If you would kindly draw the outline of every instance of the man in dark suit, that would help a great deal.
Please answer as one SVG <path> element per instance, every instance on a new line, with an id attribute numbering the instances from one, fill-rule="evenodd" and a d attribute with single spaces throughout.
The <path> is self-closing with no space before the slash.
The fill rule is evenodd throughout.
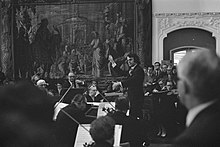
<path id="1" fill-rule="evenodd" d="M 189 147 L 212 147 L 220 145 L 220 103 L 219 99 L 220 93 L 219 87 L 220 79 L 220 60 L 214 51 L 207 49 L 197 49 L 197 51 L 192 53 L 187 54 L 180 62 L 178 66 L 178 74 L 179 78 L 178 83 L 178 91 L 180 96 L 180 100 L 186 107 L 189 111 L 186 118 L 186 129 L 181 135 L 176 138 L 174 142 L 174 146 Z"/>
<path id="2" fill-rule="evenodd" d="M 113 84 L 113 89 L 116 89 L 116 87 L 121 86 L 124 88 L 128 88 L 128 96 L 130 103 L 130 115 L 134 116 L 132 117 L 136 117 L 143 118 L 142 107 L 144 100 L 143 84 L 144 78 L 144 73 L 143 69 L 138 65 L 140 64 L 139 57 L 135 54 L 131 54 L 133 53 L 129 54 L 128 54 L 126 58 L 130 69 L 129 70 L 128 72 L 120 69 L 111 57 L 109 59 L 112 64 L 114 70 L 121 75 L 128 77 L 126 79 L 121 81 L 122 82 L 117 82 Z"/>
<path id="3" fill-rule="evenodd" d="M 68 75 L 68 80 L 65 81 L 62 85 L 65 90 L 66 87 L 66 89 L 70 87 L 71 85 L 72 87 L 73 88 L 79 88 L 83 85 L 85 85 L 85 82 L 81 80 L 77 79 L 76 80 L 76 75 L 72 72 L 71 71 Z"/>
<path id="4" fill-rule="evenodd" d="M 147 137 L 148 131 L 149 129 L 148 124 L 141 120 L 133 117 L 131 116 L 127 116 L 126 114 L 129 108 L 129 102 L 126 98 L 126 96 L 121 96 L 115 99 L 115 111 L 108 113 L 108 116 L 112 117 L 115 121 L 116 124 L 122 125 L 121 143 L 124 143 L 129 142 L 130 146 L 131 147 L 142 147 L 143 143 Z"/>

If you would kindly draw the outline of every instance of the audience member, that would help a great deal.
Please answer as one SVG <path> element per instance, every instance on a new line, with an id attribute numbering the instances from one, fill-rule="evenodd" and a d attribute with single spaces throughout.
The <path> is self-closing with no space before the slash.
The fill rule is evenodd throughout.
<path id="1" fill-rule="evenodd" d="M 165 87 L 165 81 L 163 79 L 159 79 L 159 80 L 156 86 L 153 90 L 154 94 L 155 93 L 162 91 L 165 91 L 166 90 Z"/>
<path id="2" fill-rule="evenodd" d="M 178 78 L 177 75 L 177 71 L 176 66 L 173 66 L 172 69 L 173 81 L 175 85 L 176 86 L 177 86 L 177 82 Z"/>
<path id="3" fill-rule="evenodd" d="M 157 81 L 160 77 L 161 71 L 160 67 L 160 63 L 159 62 L 155 62 L 154 65 L 154 71 Z"/>
<path id="4" fill-rule="evenodd" d="M 169 81 L 166 81 L 165 89 L 168 91 L 170 91 L 174 89 L 174 85 L 172 81 L 168 80 Z"/>
<path id="5" fill-rule="evenodd" d="M 56 147 L 56 144 L 53 144 L 54 141 L 52 137 L 52 129 L 53 105 L 48 97 L 41 91 L 32 84 L 28 83 L 18 83 L 14 85 L 8 85 L 0 89 L 0 141 L 0 147 L 42 147 L 51 146 Z"/>
<path id="6" fill-rule="evenodd" d="M 154 66 L 152 65 L 147 67 L 147 72 L 145 74 L 144 84 L 147 84 L 144 86 L 151 85 L 155 84 L 156 80 L 156 77 L 154 71 Z"/>
<path id="7" fill-rule="evenodd" d="M 102 116 L 98 118 L 91 123 L 91 127 L 89 131 L 92 138 L 95 142 L 92 147 L 113 147 L 114 141 L 114 136 L 115 120 L 108 116 Z"/>
<path id="8" fill-rule="evenodd" d="M 198 48 L 195 52 L 185 55 L 178 65 L 178 74 L 179 78 L 178 83 L 178 89 L 180 100 L 186 107 L 189 111 L 186 118 L 186 124 L 187 128 L 181 135 L 176 138 L 174 142 L 174 146 L 189 147 L 209 147 L 218 146 L 220 143 L 220 104 L 219 99 L 220 93 L 219 89 L 220 77 L 220 60 L 214 51 L 207 49 L 202 49 Z"/>
<path id="9" fill-rule="evenodd" d="M 165 81 L 168 77 L 167 75 L 167 71 L 168 65 L 167 64 L 163 64 L 161 68 L 160 78 L 164 79 Z"/>
<path id="10" fill-rule="evenodd" d="M 150 67 L 149 65 L 145 74 L 144 83 L 143 82 L 144 86 L 144 93 L 147 93 L 147 91 L 149 95 L 150 94 L 154 88 L 156 83 L 156 77 L 154 71 L 154 67 L 152 64 Z"/>

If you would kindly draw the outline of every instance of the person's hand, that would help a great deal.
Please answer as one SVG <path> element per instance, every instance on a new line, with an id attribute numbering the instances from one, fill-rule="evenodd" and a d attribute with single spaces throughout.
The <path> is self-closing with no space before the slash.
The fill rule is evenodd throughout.
<path id="1" fill-rule="evenodd" d="M 156 92 L 160 92 L 156 89 L 153 89 L 153 92 L 158 93 Z"/>

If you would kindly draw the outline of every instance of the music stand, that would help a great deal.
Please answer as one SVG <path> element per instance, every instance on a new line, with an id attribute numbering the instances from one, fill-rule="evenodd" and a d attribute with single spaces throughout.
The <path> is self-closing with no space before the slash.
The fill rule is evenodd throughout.
<path id="1" fill-rule="evenodd" d="M 84 88 L 73 88 L 72 90 L 71 88 L 65 96 L 62 102 L 65 103 L 66 103 L 70 104 L 72 99 L 73 99 L 76 94 L 83 94 L 85 90 Z M 65 93 L 67 91 L 67 87 L 66 90 L 65 88 L 63 93 Z"/>

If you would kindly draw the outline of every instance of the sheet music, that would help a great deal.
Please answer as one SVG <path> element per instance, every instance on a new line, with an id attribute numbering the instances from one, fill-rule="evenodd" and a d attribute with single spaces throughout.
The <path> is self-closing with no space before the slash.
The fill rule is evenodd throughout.
<path id="1" fill-rule="evenodd" d="M 119 147 L 120 146 L 120 142 L 122 129 L 122 125 L 115 125 L 114 138 L 114 147 Z"/>
<path id="2" fill-rule="evenodd" d="M 83 144 L 88 143 L 94 142 L 93 141 L 88 131 L 87 132 L 83 127 L 79 126 L 78 128 L 76 137 L 74 147 L 83 147 Z M 119 147 L 120 145 L 121 133 L 122 129 L 122 125 L 115 125 L 115 129 L 114 142 L 114 147 Z M 90 124 L 81 124 L 88 130 L 90 129 Z"/>
<path id="3" fill-rule="evenodd" d="M 123 92 L 113 92 L 109 93 L 105 93 L 106 98 L 107 97 L 114 96 L 122 96 L 123 94 Z"/>
<path id="4" fill-rule="evenodd" d="M 99 106 L 100 102 L 87 102 L 87 104 L 90 104 L 95 106 Z"/>
<path id="5" fill-rule="evenodd" d="M 76 137 L 74 147 L 83 147 L 83 144 L 92 142 L 93 141 L 88 131 L 87 132 L 83 127 L 79 126 L 78 127 L 77 133 Z M 88 130 L 90 129 L 90 124 L 81 124 Z"/>
<path id="6" fill-rule="evenodd" d="M 114 109 L 113 106 L 115 107 L 115 102 L 110 102 L 110 103 L 109 102 L 103 102 L 99 104 L 99 107 L 98 107 L 97 117 L 104 116 L 106 115 L 106 112 L 105 111 L 103 111 L 103 108 L 113 108 Z M 111 104 L 110 104 L 111 103 Z"/>

